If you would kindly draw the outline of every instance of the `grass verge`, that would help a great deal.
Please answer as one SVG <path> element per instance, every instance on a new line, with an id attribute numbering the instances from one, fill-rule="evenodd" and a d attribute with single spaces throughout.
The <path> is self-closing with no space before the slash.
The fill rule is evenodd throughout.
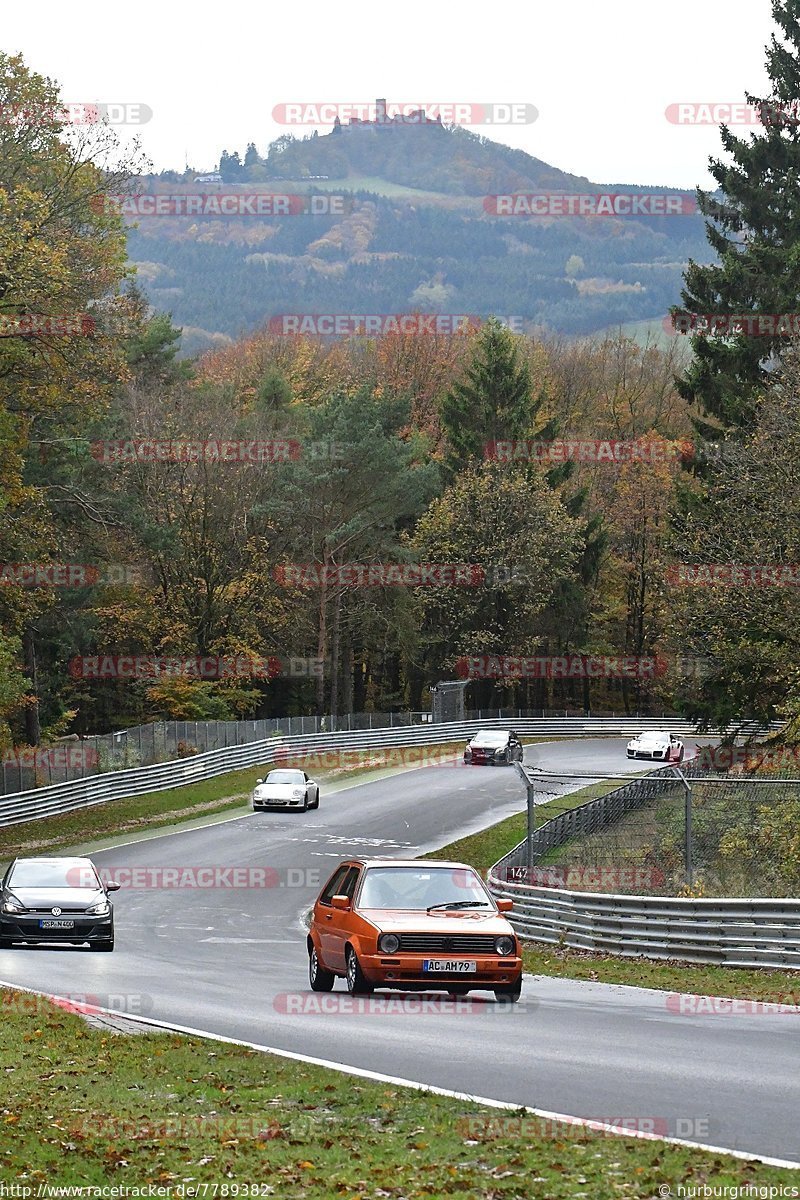
<path id="1" fill-rule="evenodd" d="M 0 1105 L 0 1180 L 29 1187 L 34 1197 L 39 1184 L 71 1186 L 163 1187 L 162 1197 L 255 1195 L 310 1200 L 352 1197 L 416 1198 L 457 1194 L 488 1200 L 520 1200 L 535 1194 L 558 1200 L 656 1196 L 663 1184 L 725 1187 L 788 1185 L 800 1173 L 682 1147 L 612 1136 L 527 1118 L 461 1101 L 361 1079 L 237 1047 L 175 1035 L 118 1036 L 87 1027 L 81 1018 L 28 995 L 0 991 L 0 1058 L 5 1065 L 6 1090 Z"/>
<path id="2" fill-rule="evenodd" d="M 447 859 L 468 863 L 485 875 L 493 864 L 509 852 L 527 836 L 527 814 L 523 811 L 477 833 L 461 838 L 424 857 Z M 621 786 L 618 781 L 598 781 L 570 794 L 554 798 L 546 804 L 535 805 L 535 828 L 563 812 L 576 807 Z"/>
<path id="3" fill-rule="evenodd" d="M 557 945 L 530 942 L 524 944 L 523 957 L 525 971 L 541 975 L 644 987 L 684 993 L 800 1005 L 800 971 L 780 971 L 694 964 L 677 960 L 659 960 L 598 954 Z M 524 839 L 527 828 L 526 813 L 519 813 L 482 831 L 456 841 L 425 857 L 449 859 L 468 863 L 485 875 L 489 868 Z M 620 785 L 609 781 L 600 782 L 536 808 L 536 827 L 556 815 Z"/>

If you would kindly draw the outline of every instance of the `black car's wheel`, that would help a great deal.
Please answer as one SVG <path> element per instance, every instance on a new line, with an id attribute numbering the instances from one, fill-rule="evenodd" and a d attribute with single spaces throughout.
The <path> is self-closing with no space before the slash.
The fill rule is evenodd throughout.
<path id="1" fill-rule="evenodd" d="M 502 986 L 494 989 L 495 998 L 498 1002 L 505 1003 L 515 1003 L 519 1001 L 521 995 L 522 981 L 521 977 L 515 984 Z"/>
<path id="2" fill-rule="evenodd" d="M 13 944 L 11 938 L 4 937 L 0 939 L 0 949 L 6 949 L 11 948 Z"/>
<path id="3" fill-rule="evenodd" d="M 335 979 L 334 973 L 328 971 L 321 966 L 317 953 L 316 948 L 312 946 L 309 955 L 309 980 L 312 990 L 318 992 L 331 992 Z"/>
<path id="4" fill-rule="evenodd" d="M 348 947 L 346 953 L 346 980 L 348 991 L 351 995 L 370 995 L 374 990 L 374 985 L 367 980 L 363 974 L 355 952 L 352 947 Z"/>
<path id="5" fill-rule="evenodd" d="M 90 943 L 90 950 L 97 952 L 112 952 L 114 949 L 114 940 L 113 938 L 107 941 Z"/>

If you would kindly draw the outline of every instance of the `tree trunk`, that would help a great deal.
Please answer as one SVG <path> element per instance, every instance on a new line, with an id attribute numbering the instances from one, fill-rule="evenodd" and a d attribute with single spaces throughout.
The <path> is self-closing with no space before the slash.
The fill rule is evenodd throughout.
<path id="1" fill-rule="evenodd" d="M 24 632 L 22 638 L 23 653 L 26 671 L 32 682 L 32 701 L 24 706 L 26 739 L 30 746 L 39 746 L 41 736 L 35 649 L 32 630 L 28 627 Z"/>
<path id="2" fill-rule="evenodd" d="M 350 631 L 346 624 L 343 638 L 342 659 L 342 712 L 348 714 L 354 712 L 353 689 L 353 649 Z"/>
<path id="3" fill-rule="evenodd" d="M 339 645 L 341 616 L 342 594 L 340 590 L 336 596 L 334 611 L 331 644 L 331 680 L 330 707 L 332 719 L 330 728 L 334 731 L 337 727 L 339 680 Z"/>
<path id="4" fill-rule="evenodd" d="M 327 569 L 325 569 L 320 587 L 317 657 L 324 664 L 327 657 Z M 316 699 L 317 715 L 322 716 L 324 711 L 325 690 L 324 666 L 323 671 L 316 681 Z M 323 565 L 327 568 L 327 557 Z"/>

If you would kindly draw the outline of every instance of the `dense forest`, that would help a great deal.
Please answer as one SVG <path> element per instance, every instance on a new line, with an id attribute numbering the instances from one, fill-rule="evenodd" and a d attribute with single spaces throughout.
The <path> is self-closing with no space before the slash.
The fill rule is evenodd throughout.
<path id="1" fill-rule="evenodd" d="M 0 101 L 24 117 L 0 129 L 4 172 L 0 192 L 0 738 L 5 746 L 41 743 L 68 731 L 102 731 L 160 717 L 201 718 L 424 708 L 437 680 L 467 677 L 471 704 L 635 710 L 670 706 L 708 720 L 796 711 L 797 588 L 719 585 L 731 563 L 762 564 L 734 577 L 764 583 L 763 567 L 798 563 L 797 441 L 800 370 L 791 341 L 739 332 L 641 345 L 620 334 L 566 339 L 557 332 L 621 320 L 644 289 L 654 314 L 680 299 L 682 313 L 795 311 L 800 287 L 787 261 L 797 239 L 793 214 L 754 186 L 765 153 L 791 178 L 788 132 L 772 123 L 731 171 L 718 166 L 715 196 L 700 194 L 698 218 L 500 223 L 482 215 L 357 192 L 346 217 L 303 217 L 256 228 L 246 220 L 155 218 L 136 229 L 102 197 L 136 191 L 146 174 L 139 158 L 120 154 L 106 125 L 74 137 L 59 120 L 56 90 L 17 58 L 0 57 Z M 404 331 L 330 339 L 283 336 L 267 323 L 271 314 L 323 311 L 477 313 L 464 331 L 434 335 Z M 229 333 L 201 357 L 187 357 L 184 324 Z M 498 319 L 516 310 L 530 321 L 521 334 Z M 306 154 L 311 140 L 285 143 L 282 154 Z M 709 237 L 693 260 L 691 226 Z M 622 290 L 580 285 L 614 276 Z M 192 674 L 174 663 L 213 664 Z M 292 660 L 320 667 L 293 672 Z"/>

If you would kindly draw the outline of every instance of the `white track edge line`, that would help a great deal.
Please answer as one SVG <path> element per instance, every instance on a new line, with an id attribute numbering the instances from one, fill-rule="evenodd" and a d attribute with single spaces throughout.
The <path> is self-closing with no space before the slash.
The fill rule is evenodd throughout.
<path id="1" fill-rule="evenodd" d="M 672 1137 L 664 1137 L 644 1131 L 628 1131 L 600 1122 L 444 1088 L 320 1058 L 210 1032 L 141 1016 L 133 1016 L 97 1006 L 86 1006 L 87 1015 L 101 1014 L 165 1030 L 205 1038 L 222 1044 L 237 1045 L 263 1053 L 337 1071 L 344 1074 L 469 1102 L 487 1107 L 533 1115 L 541 1118 L 567 1123 L 620 1137 L 632 1137 L 640 1140 L 655 1141 L 728 1156 L 742 1160 L 785 1169 L 799 1169 L 800 1163 Z M 41 996 L 69 1004 L 68 998 L 0 980 L 0 986 Z M 81 1016 L 81 1010 L 76 1005 L 75 1012 Z"/>

